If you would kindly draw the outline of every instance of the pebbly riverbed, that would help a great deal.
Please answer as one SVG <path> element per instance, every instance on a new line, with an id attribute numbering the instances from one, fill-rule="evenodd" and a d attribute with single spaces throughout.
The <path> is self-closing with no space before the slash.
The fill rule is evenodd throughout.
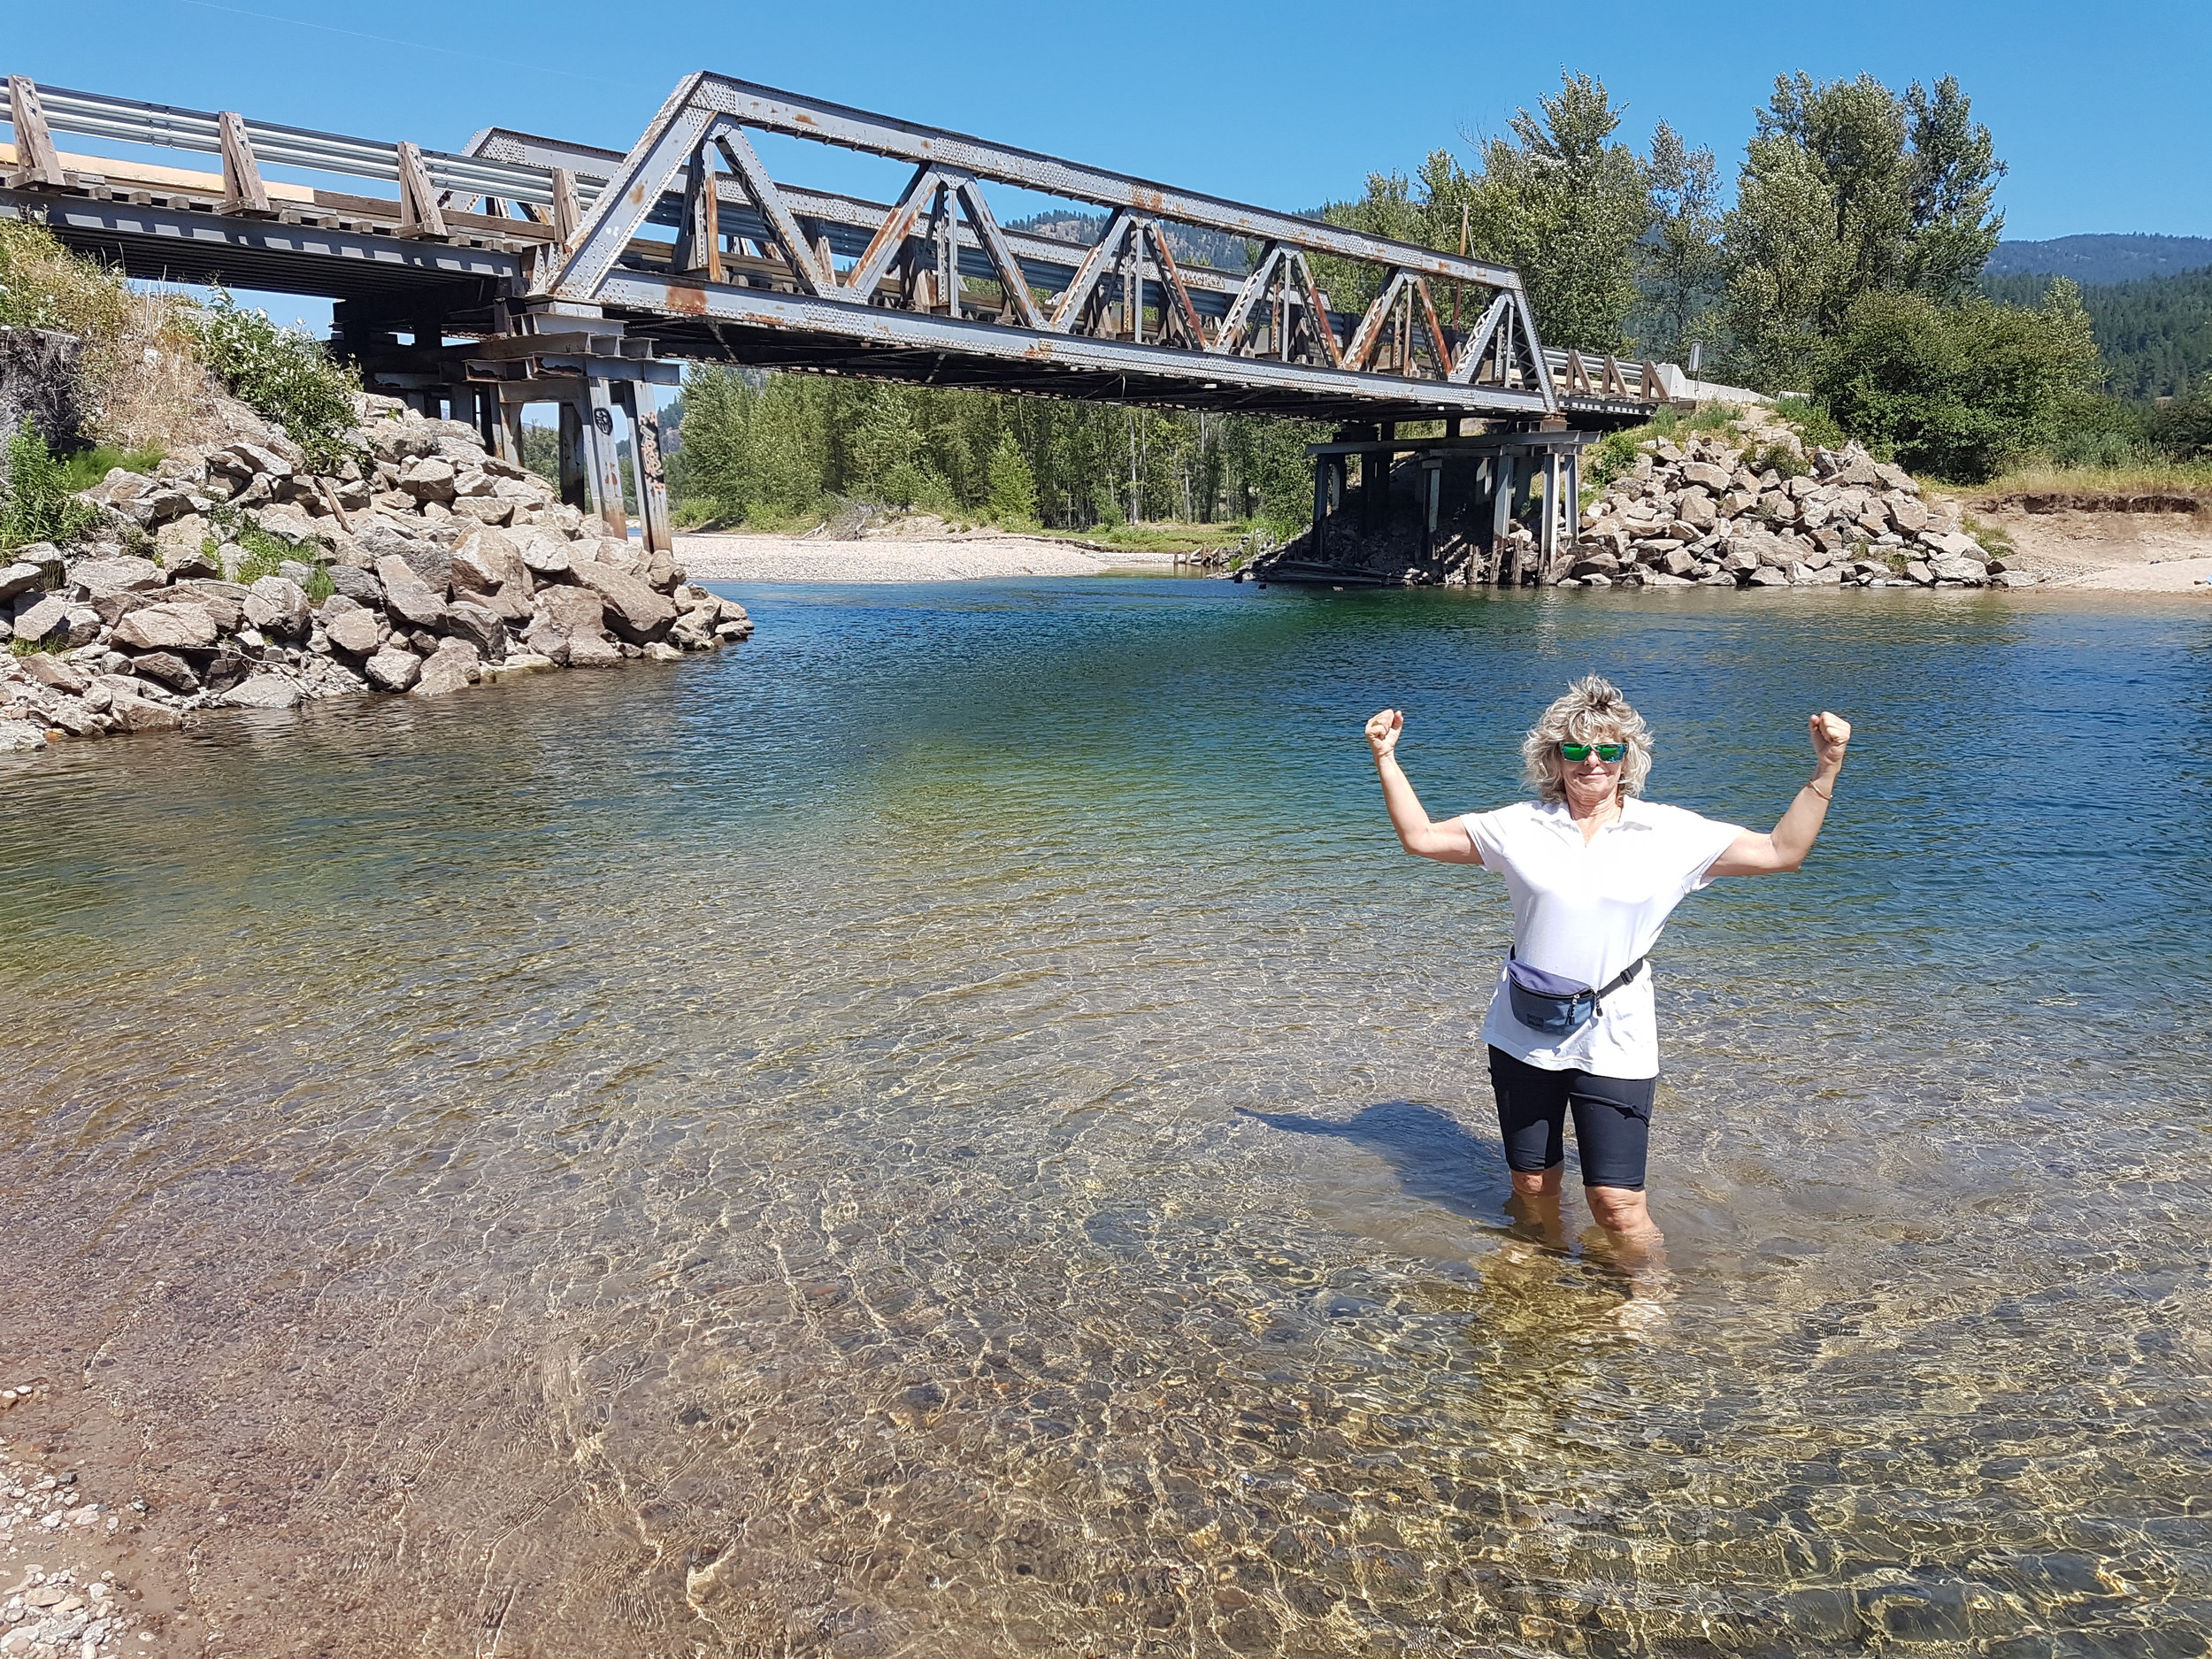
<path id="1" fill-rule="evenodd" d="M 155 743 L 79 743 L 5 762 L 17 827 L 0 845 L 0 973 L 17 1069 L 0 1101 L 0 1179 L 19 1237 L 0 1282 L 0 1379 L 46 1390 L 0 1416 L 12 1455 L 78 1478 L 100 1518 L 21 1558 L 128 1585 L 160 1639 L 189 1652 L 738 1655 L 1586 1653 L 1606 1655 L 2191 1653 L 2211 1622 L 2205 1514 L 2207 938 L 2212 915 L 2201 776 L 2118 801 L 2113 734 L 2197 720 L 2209 626 L 2200 600 L 2029 589 L 1302 593 L 1208 581 L 1068 580 L 731 586 L 760 635 L 674 672 L 524 677 L 489 697 L 326 701 Z M 1799 877 L 1718 885 L 1684 905 L 1656 959 L 1664 1056 L 1653 1171 L 1672 1282 L 1663 1325 L 1624 1329 L 1622 1281 L 1576 1210 L 1562 1238 L 1516 1228 L 1474 1033 L 1510 926 L 1495 885 L 1395 851 L 1358 731 L 1377 705 L 1409 710 L 1408 767 L 1439 813 L 1513 799 L 1520 733 L 1569 676 L 1595 666 L 1625 685 L 1659 733 L 1653 795 L 1739 822 L 1770 823 L 1805 777 L 1804 713 L 1833 706 L 1860 728 L 1819 852 Z"/>

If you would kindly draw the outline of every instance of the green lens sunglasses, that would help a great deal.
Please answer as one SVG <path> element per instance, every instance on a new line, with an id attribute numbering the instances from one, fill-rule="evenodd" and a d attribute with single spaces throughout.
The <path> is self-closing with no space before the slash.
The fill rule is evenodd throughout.
<path id="1" fill-rule="evenodd" d="M 1563 758 L 1571 764 L 1581 764 L 1594 753 L 1601 763 L 1608 764 L 1618 764 L 1625 755 L 1627 746 L 1619 742 L 1593 744 L 1562 742 L 1559 747 Z"/>

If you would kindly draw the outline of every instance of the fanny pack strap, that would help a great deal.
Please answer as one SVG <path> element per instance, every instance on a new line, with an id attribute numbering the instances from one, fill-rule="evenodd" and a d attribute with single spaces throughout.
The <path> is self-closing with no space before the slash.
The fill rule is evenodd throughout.
<path id="1" fill-rule="evenodd" d="M 1647 952 L 1625 968 L 1605 985 L 1590 993 L 1599 1002 L 1614 991 L 1632 981 L 1647 964 L 1651 953 Z M 1509 958 L 1517 959 L 1517 948 L 1514 946 L 1509 949 Z"/>

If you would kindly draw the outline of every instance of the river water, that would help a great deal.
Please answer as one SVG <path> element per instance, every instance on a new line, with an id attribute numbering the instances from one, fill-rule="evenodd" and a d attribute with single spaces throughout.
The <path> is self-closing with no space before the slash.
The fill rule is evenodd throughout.
<path id="1" fill-rule="evenodd" d="M 1335 595 L 1113 579 L 897 588 L 738 588 L 761 633 L 714 660 L 210 723 L 188 739 L 73 746 L 9 772 L 0 875 L 11 1077 L 0 1096 L 0 1363 L 50 1376 L 77 1436 L 148 1497 L 147 1571 L 184 1575 L 215 1652 L 511 1655 L 2202 1654 L 2212 1623 L 2212 1245 L 2208 1245 L 2212 613 L 2200 602 L 1902 593 Z M 1437 815 L 1513 799 L 1518 734 L 1571 676 L 1596 668 L 1622 682 L 1659 733 L 1652 796 L 1765 828 L 1808 772 L 1804 715 L 1830 705 L 1859 726 L 1828 834 L 1801 875 L 1718 885 L 1679 910 L 1658 956 L 1666 1072 L 1655 1132 L 1654 1211 L 1668 1234 L 1663 1323 L 1624 1325 L 1624 1282 L 1572 1198 L 1563 1240 L 1517 1231 L 1474 1034 L 1509 924 L 1495 879 L 1398 853 L 1359 736 L 1374 707 L 1408 709 L 1407 766 Z"/>

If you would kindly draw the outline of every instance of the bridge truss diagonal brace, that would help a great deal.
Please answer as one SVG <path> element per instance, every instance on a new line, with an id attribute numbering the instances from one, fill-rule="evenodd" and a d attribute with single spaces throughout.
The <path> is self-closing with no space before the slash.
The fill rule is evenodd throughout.
<path id="1" fill-rule="evenodd" d="M 716 151 L 768 226 L 803 291 L 812 296 L 839 296 L 843 288 L 800 227 L 796 217 L 733 115 L 701 104 L 695 95 L 703 77 L 695 73 L 680 85 L 615 173 L 567 243 L 560 266 L 548 287 L 564 300 L 590 300 L 668 189 L 677 186 L 699 201 L 698 223 L 687 238 L 690 256 L 712 273 L 720 265 L 710 150 Z M 866 284 L 872 289 L 902 239 L 886 238 L 885 257 Z"/>

